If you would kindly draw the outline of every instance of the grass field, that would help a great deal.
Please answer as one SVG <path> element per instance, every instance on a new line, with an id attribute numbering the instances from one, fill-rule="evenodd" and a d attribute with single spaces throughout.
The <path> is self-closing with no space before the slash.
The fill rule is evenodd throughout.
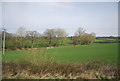
<path id="1" fill-rule="evenodd" d="M 109 41 L 107 42 L 112 41 L 114 42 L 115 41 L 119 41 L 119 39 L 106 38 L 100 38 L 93 41 L 98 42 Z"/>
<path id="2" fill-rule="evenodd" d="M 93 43 L 93 44 L 88 45 L 68 46 L 60 47 L 47 49 L 43 48 L 42 50 L 42 48 L 35 50 L 19 50 L 13 51 L 9 50 L 4 53 L 6 54 L 4 54 L 2 59 L 4 60 L 2 61 L 13 61 L 20 60 L 18 61 L 30 60 L 25 57 L 30 57 L 31 54 L 35 54 L 39 55 L 43 54 L 54 58 L 55 61 L 63 62 L 67 62 L 71 63 L 69 62 L 79 63 L 83 62 L 92 61 L 98 60 L 110 62 L 108 63 L 112 64 L 117 63 L 118 55 L 117 57 L 118 53 L 118 44 L 116 43 L 106 43 L 108 44 L 104 43 L 102 44 Z M 31 57 L 31 58 L 32 61 L 33 57 Z M 37 57 L 37 59 L 41 59 L 39 58 Z"/>

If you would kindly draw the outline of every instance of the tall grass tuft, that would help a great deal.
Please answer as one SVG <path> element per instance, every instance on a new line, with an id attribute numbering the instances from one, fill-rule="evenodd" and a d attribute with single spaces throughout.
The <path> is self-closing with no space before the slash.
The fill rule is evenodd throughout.
<path id="1" fill-rule="evenodd" d="M 27 54 L 26 61 L 27 61 L 34 65 L 41 65 L 46 64 L 50 64 L 54 62 L 55 62 L 54 59 L 53 55 L 52 57 L 47 55 L 47 50 L 45 49 L 38 49 L 40 50 L 36 49 L 38 50 L 31 50 L 29 54 L 28 56 Z"/>

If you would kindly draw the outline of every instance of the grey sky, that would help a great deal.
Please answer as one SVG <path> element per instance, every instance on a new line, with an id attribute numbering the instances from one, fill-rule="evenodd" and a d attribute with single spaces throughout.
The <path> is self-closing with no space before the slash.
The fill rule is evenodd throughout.
<path id="1" fill-rule="evenodd" d="M 7 29 L 10 33 L 11 32 L 15 33 L 16 32 L 18 28 L 22 26 L 26 28 L 26 30 L 36 30 L 41 33 L 42 33 L 48 28 L 64 28 L 67 32 L 69 35 L 73 35 L 75 31 L 76 31 L 78 27 L 83 27 L 88 33 L 95 32 L 97 36 L 102 36 L 117 35 L 118 33 L 118 3 L 116 2 L 35 2 L 37 3 L 33 2 L 7 2 L 2 4 L 3 13 L 2 17 L 3 21 L 3 27 Z"/>

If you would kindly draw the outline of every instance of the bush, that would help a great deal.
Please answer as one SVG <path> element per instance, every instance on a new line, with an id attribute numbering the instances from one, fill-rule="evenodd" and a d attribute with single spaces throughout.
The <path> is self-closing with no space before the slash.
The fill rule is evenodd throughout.
<path id="1" fill-rule="evenodd" d="M 78 44 L 82 45 L 86 45 L 92 43 L 93 41 L 94 39 L 95 41 L 95 36 L 94 36 L 91 34 L 85 34 L 79 37 L 80 36 L 74 36 L 73 41 L 74 39 L 73 44 L 78 45 Z"/>
<path id="2" fill-rule="evenodd" d="M 93 42 L 94 39 L 95 41 L 95 37 L 90 34 L 84 34 L 80 39 L 80 41 L 82 45 L 84 44 L 88 45 L 86 44 L 89 44 Z"/>

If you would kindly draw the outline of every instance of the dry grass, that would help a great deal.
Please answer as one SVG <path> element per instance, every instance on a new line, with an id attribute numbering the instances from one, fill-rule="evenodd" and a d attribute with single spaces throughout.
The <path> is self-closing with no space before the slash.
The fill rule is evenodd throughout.
<path id="1" fill-rule="evenodd" d="M 44 63 L 37 65 L 33 64 L 29 62 L 14 62 L 10 61 L 8 62 L 3 62 L 3 78 L 18 78 L 22 79 L 21 78 L 25 79 L 26 77 L 26 79 L 30 78 L 35 79 L 39 78 L 40 79 L 74 79 L 78 78 L 91 79 L 101 78 L 101 76 L 107 78 L 113 78 L 117 75 L 115 75 L 117 71 L 117 68 L 107 65 L 104 63 L 98 61 L 90 62 L 83 64 L 75 64 L 71 63 L 67 64 L 63 63 L 54 63 L 56 62 L 51 63 L 47 62 L 49 63 Z"/>

